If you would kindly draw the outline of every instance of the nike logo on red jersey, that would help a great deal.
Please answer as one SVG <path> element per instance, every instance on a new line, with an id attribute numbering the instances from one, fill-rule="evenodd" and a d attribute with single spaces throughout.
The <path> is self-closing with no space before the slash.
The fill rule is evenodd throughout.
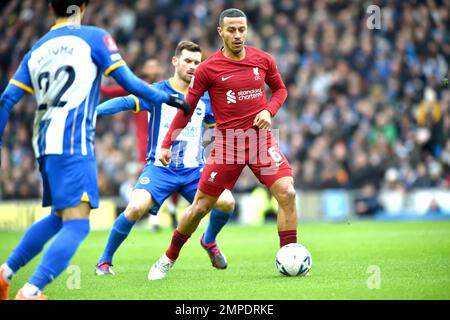
<path id="1" fill-rule="evenodd" d="M 279 167 L 285 162 L 287 161 L 285 160 L 281 161 L 283 162 L 279 162 L 275 164 L 278 168 Z"/>
<path id="2" fill-rule="evenodd" d="M 221 80 L 224 81 L 225 81 L 229 79 L 235 75 L 230 75 L 232 76 L 224 77 L 222 75 Z"/>

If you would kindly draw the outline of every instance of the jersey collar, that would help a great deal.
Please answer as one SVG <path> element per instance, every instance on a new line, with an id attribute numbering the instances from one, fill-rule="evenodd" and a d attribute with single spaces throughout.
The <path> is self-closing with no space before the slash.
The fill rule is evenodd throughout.
<path id="1" fill-rule="evenodd" d="M 174 82 L 173 78 L 171 78 L 170 77 L 169 82 L 172 88 L 176 91 L 185 95 L 188 93 L 188 90 L 182 91 L 181 89 L 177 88 L 176 84 Z"/>
<path id="2" fill-rule="evenodd" d="M 74 25 L 74 23 L 67 21 L 65 22 L 59 23 L 54 25 L 50 30 L 55 30 L 60 28 L 65 27 L 69 25 Z"/>

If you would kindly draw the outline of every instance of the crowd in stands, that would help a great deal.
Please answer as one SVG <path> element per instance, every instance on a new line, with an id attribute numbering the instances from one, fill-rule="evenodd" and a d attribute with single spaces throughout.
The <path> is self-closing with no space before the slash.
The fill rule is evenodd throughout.
<path id="1" fill-rule="evenodd" d="M 450 189 L 450 88 L 444 89 L 440 80 L 449 76 L 450 60 L 450 0 L 409 1 L 393 0 L 376 1 L 274 0 L 239 1 L 169 0 L 142 0 L 108 1 L 92 0 L 83 22 L 105 28 L 114 36 L 125 60 L 137 72 L 146 58 L 157 58 L 165 69 L 164 77 L 169 77 L 173 71 L 170 61 L 177 42 L 187 39 L 199 43 L 206 58 L 221 47 L 221 40 L 216 30 L 219 14 L 224 8 L 237 7 L 247 13 L 250 27 L 248 44 L 266 51 L 274 56 L 289 92 L 288 99 L 275 118 L 273 127 L 278 130 L 280 146 L 294 169 L 296 187 L 303 190 L 319 190 L 333 188 L 354 189 L 362 194 L 374 193 L 383 188 L 410 190 L 416 188 L 437 188 Z M 35 101 L 27 96 L 14 108 L 4 138 L 0 193 L 2 199 L 40 198 L 40 180 L 31 145 Z M 52 24 L 46 1 L 12 0 L 0 2 L 0 92 L 4 89 L 23 56 L 38 38 L 47 32 Z M 96 144 L 101 194 L 107 196 L 118 195 L 122 184 L 129 183 L 130 176 L 136 176 L 135 134 L 130 113 L 123 113 L 106 118 L 97 119 Z M 251 190 L 258 181 L 246 170 L 236 186 L 236 192 Z M 380 10 L 379 29 L 367 22 L 373 13 L 367 11 L 368 5 L 377 5 Z"/>

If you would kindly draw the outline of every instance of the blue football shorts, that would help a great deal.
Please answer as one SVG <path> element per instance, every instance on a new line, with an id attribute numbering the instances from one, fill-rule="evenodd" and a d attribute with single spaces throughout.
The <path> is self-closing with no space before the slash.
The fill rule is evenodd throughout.
<path id="1" fill-rule="evenodd" d="M 203 167 L 187 168 L 177 168 L 173 166 L 164 167 L 151 164 L 147 164 L 143 170 L 134 188 L 135 189 L 143 189 L 149 192 L 157 204 L 151 209 L 150 213 L 156 215 L 160 207 L 167 198 L 174 192 L 179 192 L 189 203 L 193 202 L 197 189 Z"/>
<path id="2" fill-rule="evenodd" d="M 83 202 L 89 203 L 92 209 L 98 208 L 99 202 L 99 195 L 97 175 L 97 165 L 95 157 L 91 157 L 76 155 L 47 155 L 38 158 L 39 168 L 43 181 L 43 207 L 52 206 L 54 210 L 60 210 L 76 206 Z"/>

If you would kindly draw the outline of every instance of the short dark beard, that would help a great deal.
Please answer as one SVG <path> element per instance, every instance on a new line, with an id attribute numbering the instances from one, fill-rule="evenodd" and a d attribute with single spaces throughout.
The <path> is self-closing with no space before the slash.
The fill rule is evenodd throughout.
<path id="1" fill-rule="evenodd" d="M 243 50 L 243 46 L 240 50 L 236 51 L 231 50 L 234 54 L 238 54 L 242 52 Z"/>
<path id="2" fill-rule="evenodd" d="M 192 80 L 186 80 L 188 79 L 184 77 L 180 77 L 181 79 L 182 80 L 187 84 L 189 85 L 191 81 Z"/>

